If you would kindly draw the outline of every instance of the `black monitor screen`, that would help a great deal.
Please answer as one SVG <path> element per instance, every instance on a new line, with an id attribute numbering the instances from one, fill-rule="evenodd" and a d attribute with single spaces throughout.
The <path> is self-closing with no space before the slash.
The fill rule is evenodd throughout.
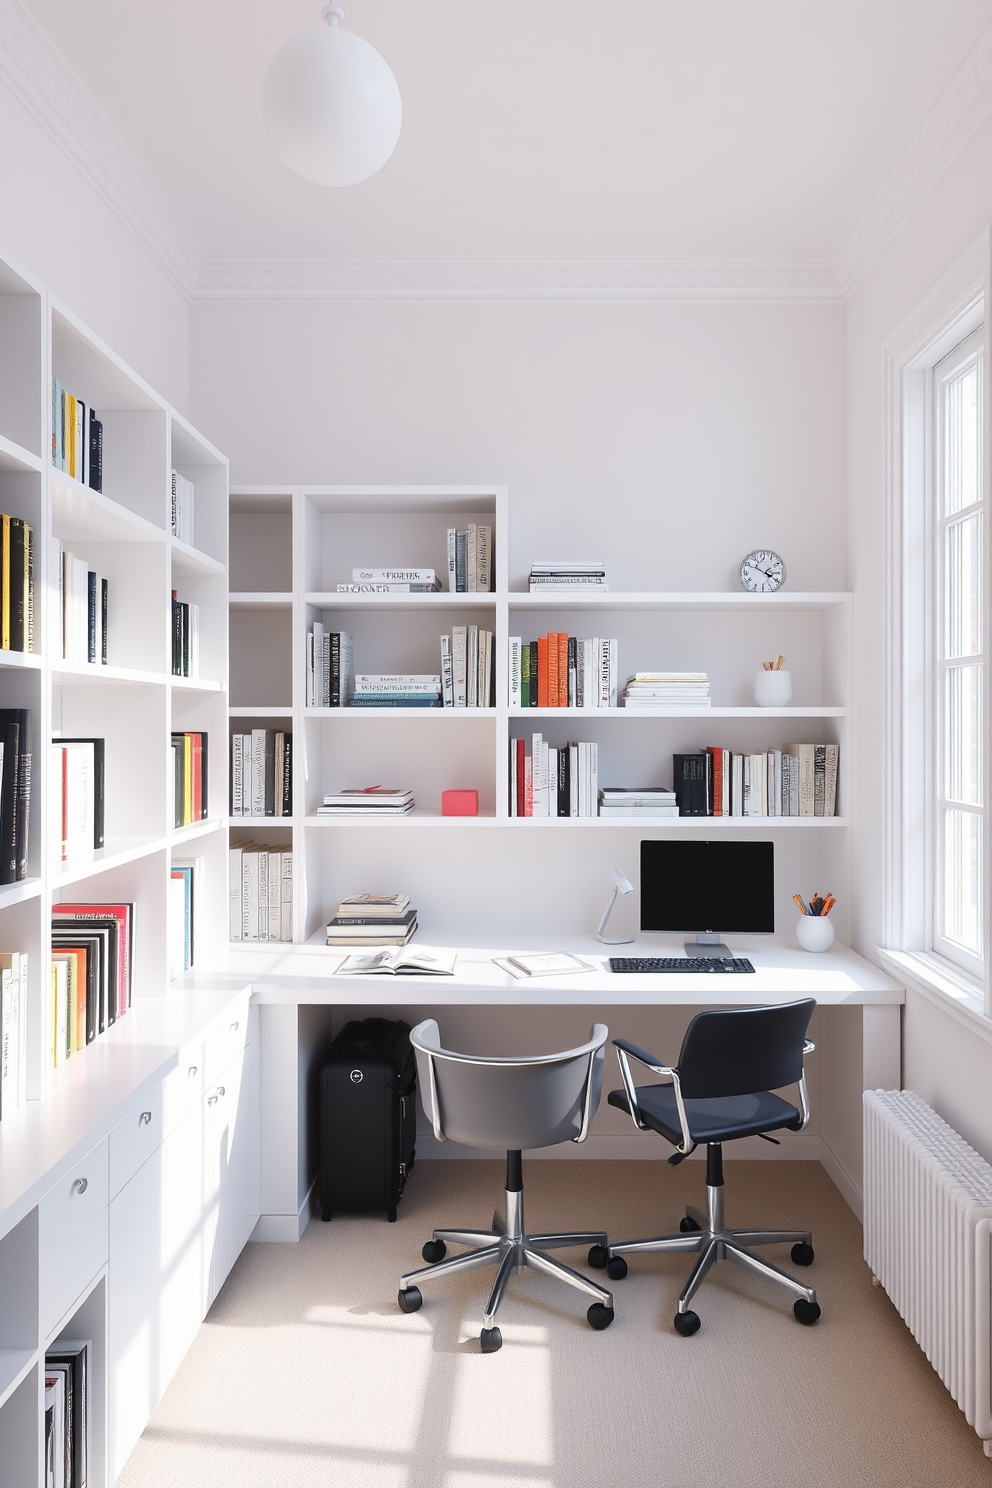
<path id="1" fill-rule="evenodd" d="M 770 842 L 642 840 L 641 845 L 640 878 L 640 930 L 676 933 L 774 933 L 774 844 Z"/>

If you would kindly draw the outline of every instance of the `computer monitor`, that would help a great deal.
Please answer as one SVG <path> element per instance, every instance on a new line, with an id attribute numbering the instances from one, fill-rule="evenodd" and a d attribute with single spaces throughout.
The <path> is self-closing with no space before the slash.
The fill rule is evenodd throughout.
<path id="1" fill-rule="evenodd" d="M 641 841 L 640 870 L 640 925 L 641 931 L 694 934 L 696 939 L 685 943 L 687 955 L 729 957 L 732 953 L 720 940 L 720 934 L 774 934 L 774 843 L 767 841 L 642 840 Z"/>

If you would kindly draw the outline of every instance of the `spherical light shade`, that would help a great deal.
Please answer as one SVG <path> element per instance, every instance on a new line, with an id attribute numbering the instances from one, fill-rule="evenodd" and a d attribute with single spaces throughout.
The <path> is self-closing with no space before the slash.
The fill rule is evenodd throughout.
<path id="1" fill-rule="evenodd" d="M 314 183 L 338 187 L 356 184 L 375 174 L 391 156 L 399 136 L 403 114 L 397 82 L 383 57 L 364 39 L 337 26 L 324 25 L 297 35 L 284 45 L 270 63 L 263 82 L 262 99 L 263 119 L 276 150 L 293 171 Z"/>

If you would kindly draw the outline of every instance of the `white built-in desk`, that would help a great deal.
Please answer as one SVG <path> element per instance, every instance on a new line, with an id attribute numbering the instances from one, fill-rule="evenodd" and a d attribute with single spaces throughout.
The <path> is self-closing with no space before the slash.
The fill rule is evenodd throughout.
<path id="1" fill-rule="evenodd" d="M 752 1139 L 734 1145 L 734 1156 L 820 1159 L 857 1213 L 861 1206 L 861 1097 L 863 1089 L 900 1086 L 900 1012 L 905 990 L 877 967 L 839 943 L 826 955 L 803 952 L 793 937 L 730 937 L 731 950 L 752 960 L 756 974 L 614 975 L 608 969 L 608 956 L 680 954 L 681 938 L 653 936 L 608 949 L 590 935 L 459 936 L 422 934 L 422 943 L 457 948 L 460 957 L 454 977 L 334 976 L 342 954 L 318 944 L 233 949 L 211 972 L 190 973 L 180 985 L 214 995 L 250 987 L 259 1025 L 259 1239 L 296 1239 L 309 1218 L 316 1167 L 314 1131 L 315 1072 L 326 1044 L 348 1018 L 380 1013 L 413 1022 L 436 1015 L 445 1042 L 464 1051 L 502 1053 L 549 1051 L 583 1041 L 593 1021 L 606 1022 L 612 1036 L 626 1036 L 662 1057 L 674 1060 L 687 1022 L 697 1008 L 787 1001 L 811 995 L 819 1005 L 810 1031 L 818 1047 L 807 1063 L 813 1118 L 803 1134 L 787 1134 L 780 1148 Z M 603 1101 L 585 1146 L 550 1149 L 547 1157 L 666 1157 L 667 1149 L 659 1138 L 636 1132 L 628 1119 Z M 578 975 L 516 981 L 491 958 L 525 950 L 567 950 L 595 963 L 598 970 Z M 453 1144 L 437 1145 L 422 1120 L 417 1156 L 469 1156 Z M 613 1054 L 609 1054 L 605 1089 L 620 1084 Z"/>

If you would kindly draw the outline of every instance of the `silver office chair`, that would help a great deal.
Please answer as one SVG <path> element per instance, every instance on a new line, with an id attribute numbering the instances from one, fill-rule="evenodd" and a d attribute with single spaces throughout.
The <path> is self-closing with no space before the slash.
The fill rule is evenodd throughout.
<path id="1" fill-rule="evenodd" d="M 436 1229 L 421 1253 L 429 1266 L 400 1276 L 398 1302 L 402 1312 L 413 1313 L 422 1306 L 421 1282 L 492 1264 L 498 1267 L 480 1337 L 482 1353 L 497 1352 L 503 1340 L 494 1320 L 510 1276 L 530 1266 L 595 1298 L 586 1315 L 593 1329 L 604 1330 L 614 1319 L 612 1293 L 545 1253 L 551 1249 L 589 1245 L 606 1247 L 607 1237 L 602 1233 L 525 1234 L 521 1150 L 584 1141 L 600 1100 L 607 1027 L 595 1024 L 587 1044 L 565 1052 L 531 1057 L 478 1057 L 442 1049 L 437 1021 L 428 1019 L 413 1029 L 410 1037 L 416 1053 L 421 1094 L 436 1137 L 480 1149 L 506 1149 L 505 1217 L 494 1213 L 492 1230 Z M 444 1260 L 448 1243 L 475 1247 L 463 1254 Z"/>

